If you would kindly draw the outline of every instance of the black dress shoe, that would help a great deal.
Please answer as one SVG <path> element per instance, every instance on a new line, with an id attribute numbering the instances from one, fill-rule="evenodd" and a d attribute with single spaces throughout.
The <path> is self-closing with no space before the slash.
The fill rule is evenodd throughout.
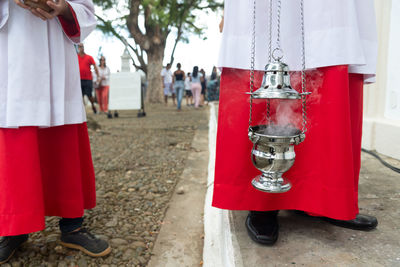
<path id="1" fill-rule="evenodd" d="M 278 238 L 279 232 L 279 228 L 277 216 L 279 211 L 268 211 L 266 212 L 250 211 L 246 219 L 246 227 L 249 235 L 252 240 L 258 243 L 265 245 L 274 245 Z"/>
<path id="2" fill-rule="evenodd" d="M 358 214 L 355 219 L 351 220 L 337 220 L 325 217 L 322 219 L 334 225 L 338 226 L 355 230 L 359 230 L 366 231 L 372 230 L 376 228 L 378 224 L 377 218 L 373 216 Z"/>
<path id="3" fill-rule="evenodd" d="M 25 242 L 27 241 L 29 236 L 28 234 L 23 234 L 25 235 L 10 236 L 0 237 L 0 264 L 6 263 L 12 256 L 17 249 Z"/>

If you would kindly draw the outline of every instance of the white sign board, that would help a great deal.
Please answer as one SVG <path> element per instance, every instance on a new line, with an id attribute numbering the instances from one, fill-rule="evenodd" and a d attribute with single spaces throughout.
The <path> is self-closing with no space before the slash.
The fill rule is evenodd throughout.
<path id="1" fill-rule="evenodd" d="M 110 77 L 109 110 L 139 110 L 141 107 L 141 77 L 139 73 L 127 72 L 121 72 L 117 73 L 112 73 Z"/>

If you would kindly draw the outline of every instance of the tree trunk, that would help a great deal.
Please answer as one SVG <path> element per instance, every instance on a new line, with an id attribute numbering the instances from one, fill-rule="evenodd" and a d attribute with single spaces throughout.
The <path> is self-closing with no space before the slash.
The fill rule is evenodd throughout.
<path id="1" fill-rule="evenodd" d="M 161 72 L 163 65 L 162 65 L 164 53 L 164 48 L 159 48 L 152 51 L 147 52 L 148 59 L 147 74 L 148 84 L 146 97 L 146 101 L 152 103 L 163 103 L 163 85 L 161 76 Z"/>

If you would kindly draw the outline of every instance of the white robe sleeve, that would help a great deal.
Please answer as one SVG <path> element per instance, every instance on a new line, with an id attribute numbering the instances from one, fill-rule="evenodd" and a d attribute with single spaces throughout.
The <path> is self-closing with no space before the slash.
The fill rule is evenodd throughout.
<path id="1" fill-rule="evenodd" d="M 75 43 L 80 43 L 96 28 L 97 22 L 94 13 L 94 8 L 92 0 L 71 0 L 67 1 L 75 12 L 76 18 L 79 24 L 80 32 L 80 36 L 68 37 Z"/>
<path id="2" fill-rule="evenodd" d="M 0 29 L 4 26 L 8 19 L 9 13 L 9 5 L 8 1 L 0 1 Z"/>

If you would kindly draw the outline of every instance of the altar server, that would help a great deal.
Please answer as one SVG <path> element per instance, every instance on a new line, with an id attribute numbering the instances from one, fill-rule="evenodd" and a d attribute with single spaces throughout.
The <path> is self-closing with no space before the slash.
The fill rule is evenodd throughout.
<path id="1" fill-rule="evenodd" d="M 61 244 L 72 248 L 79 249 L 92 256 L 105 256 L 111 251 L 106 241 L 97 238 L 82 227 L 84 209 L 91 209 L 96 205 L 95 179 L 86 122 L 86 117 L 81 95 L 79 69 L 74 43 L 80 43 L 96 26 L 92 0 L 47 1 L 47 5 L 54 10 L 47 12 L 39 8 L 31 8 L 18 0 L 1 0 L 0 5 L 0 237 L 0 264 L 6 262 L 20 245 L 28 239 L 28 234 L 45 229 L 45 216 L 60 216 Z"/>
<path id="2" fill-rule="evenodd" d="M 250 211 L 246 221 L 246 227 L 251 238 L 260 244 L 273 245 L 278 239 L 279 227 L 277 217 L 279 210 L 297 210 L 321 217 L 334 224 L 344 227 L 361 230 L 371 230 L 377 226 L 377 219 L 371 216 L 359 214 L 358 203 L 358 185 L 360 165 L 362 125 L 363 83 L 374 82 L 377 56 L 377 41 L 373 0 L 304 0 L 305 42 L 305 58 L 307 74 L 307 89 L 312 92 L 307 105 L 308 117 L 308 128 L 305 141 L 296 147 L 296 160 L 293 167 L 284 175 L 292 182 L 292 188 L 288 193 L 274 194 L 265 193 L 252 188 L 251 180 L 261 173 L 252 165 L 251 156 L 252 143 L 248 139 L 249 107 L 250 75 L 253 20 L 253 0 L 236 1 L 225 0 L 224 21 L 219 65 L 222 69 L 219 110 L 213 206 L 224 209 Z M 301 47 L 302 43 L 300 0 L 281 1 L 280 20 L 280 42 L 284 56 L 282 60 L 294 71 L 302 71 Z M 270 8 L 268 0 L 256 0 L 256 24 L 255 68 L 257 71 L 255 79 L 255 89 L 260 87 L 264 67 L 268 60 Z M 265 124 L 266 108 L 265 101 L 254 101 L 253 108 L 254 124 Z M 276 48 L 277 34 L 277 0 L 272 0 L 272 49 Z M 299 92 L 301 85 L 299 73 L 292 75 L 292 83 Z M 301 118 L 301 101 L 298 101 L 294 110 Z M 272 101 L 274 109 L 279 101 Z M 289 102 L 282 101 L 283 107 Z"/>

